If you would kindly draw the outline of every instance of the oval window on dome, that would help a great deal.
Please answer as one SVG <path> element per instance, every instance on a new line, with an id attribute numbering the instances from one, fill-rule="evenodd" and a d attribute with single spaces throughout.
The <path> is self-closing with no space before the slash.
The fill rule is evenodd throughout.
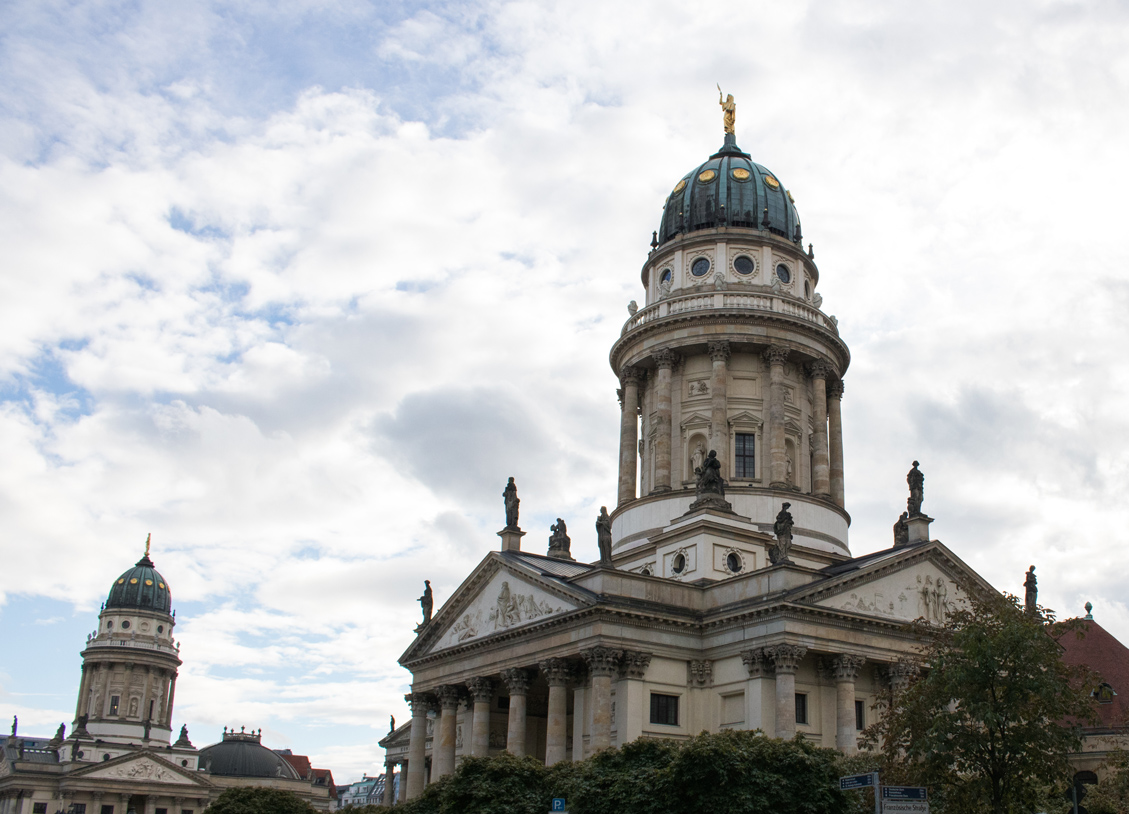
<path id="1" fill-rule="evenodd" d="M 776 268 L 776 275 L 782 283 L 787 284 L 791 282 L 791 273 L 789 268 L 784 264 L 778 264 Z"/>
<path id="2" fill-rule="evenodd" d="M 159 634 L 164 632 L 164 630 L 163 625 L 158 625 L 157 627 L 157 631 Z"/>
<path id="3" fill-rule="evenodd" d="M 165 584 L 163 582 L 159 582 L 157 587 L 163 590 L 165 588 Z"/>
<path id="4" fill-rule="evenodd" d="M 685 179 L 680 180 L 673 190 L 671 194 L 677 194 L 683 191 L 687 184 L 687 179 L 683 178 Z"/>
<path id="5" fill-rule="evenodd" d="M 660 282 L 664 283 L 671 282 L 673 278 L 673 271 L 669 268 L 665 268 L 661 273 L 660 278 Z"/>
<path id="6" fill-rule="evenodd" d="M 153 581 L 151 580 L 147 579 L 144 581 L 146 586 L 151 586 L 153 585 Z"/>
<path id="7" fill-rule="evenodd" d="M 107 629 L 112 629 L 113 627 L 113 621 L 111 621 L 113 620 L 107 621 L 106 626 Z"/>
<path id="8" fill-rule="evenodd" d="M 747 275 L 751 274 L 755 271 L 756 267 L 755 261 L 750 257 L 746 255 L 740 255 L 734 259 L 734 268 L 736 272 L 743 275 Z"/>
<path id="9" fill-rule="evenodd" d="M 711 169 L 707 169 L 698 175 L 697 180 L 702 183 L 707 183 L 713 181 L 717 177 L 717 173 Z"/>
<path id="10" fill-rule="evenodd" d="M 733 178 L 739 181 L 748 181 L 752 174 L 746 168 L 736 168 L 732 170 L 731 174 Z"/>
<path id="11" fill-rule="evenodd" d="M 693 261 L 691 268 L 692 275 L 699 277 L 705 276 L 709 271 L 711 266 L 709 258 L 699 257 Z"/>
<path id="12" fill-rule="evenodd" d="M 686 558 L 684 554 L 678 553 L 675 557 L 672 563 L 672 569 L 675 574 L 680 574 L 686 569 Z"/>
<path id="13" fill-rule="evenodd" d="M 779 182 L 773 176 L 769 175 L 765 175 L 764 180 L 766 184 L 770 187 L 777 190 L 780 186 Z"/>
<path id="14" fill-rule="evenodd" d="M 125 580 L 124 578 L 120 578 L 117 582 L 118 585 L 124 584 Z"/>
<path id="15" fill-rule="evenodd" d="M 129 629 L 131 625 L 131 623 L 127 620 L 121 623 L 122 630 L 123 629 Z"/>
<path id="16" fill-rule="evenodd" d="M 726 564 L 728 570 L 733 573 L 739 573 L 743 568 L 743 564 L 739 555 L 735 552 L 731 552 L 727 555 Z"/>
<path id="17" fill-rule="evenodd" d="M 136 578 L 131 578 L 129 581 L 131 585 L 136 584 L 138 583 L 138 579 Z"/>

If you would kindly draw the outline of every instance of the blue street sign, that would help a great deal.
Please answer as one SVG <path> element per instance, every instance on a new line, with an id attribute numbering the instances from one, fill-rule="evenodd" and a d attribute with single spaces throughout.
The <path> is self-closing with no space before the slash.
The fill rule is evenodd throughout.
<path id="1" fill-rule="evenodd" d="M 566 812 L 566 802 L 565 798 L 552 798 L 551 812 Z"/>
<path id="2" fill-rule="evenodd" d="M 882 786 L 882 798 L 896 800 L 927 800 L 927 788 L 919 787 Z"/>
<path id="3" fill-rule="evenodd" d="M 876 785 L 876 773 L 865 774 L 843 777 L 840 778 L 840 790 L 849 790 L 867 787 L 872 787 Z"/>

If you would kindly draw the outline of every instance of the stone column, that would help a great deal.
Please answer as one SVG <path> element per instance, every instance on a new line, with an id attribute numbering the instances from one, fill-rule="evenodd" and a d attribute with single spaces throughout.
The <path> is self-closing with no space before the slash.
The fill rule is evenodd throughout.
<path id="1" fill-rule="evenodd" d="M 727 480 L 732 476 L 728 467 L 729 437 L 727 398 L 727 361 L 730 355 L 730 344 L 725 341 L 708 342 L 708 352 L 712 361 L 710 445 L 717 453 L 717 457 L 721 465 L 721 475 Z"/>
<path id="2" fill-rule="evenodd" d="M 526 751 L 527 705 L 527 695 L 531 677 L 528 671 L 522 668 L 514 668 L 503 671 L 502 676 L 508 688 L 510 701 L 508 715 L 507 740 L 507 751 L 518 757 L 524 756 Z"/>
<path id="3" fill-rule="evenodd" d="M 672 369 L 677 357 L 672 351 L 665 349 L 654 351 L 653 357 L 657 366 L 655 389 L 655 407 L 657 422 L 655 438 L 655 476 L 652 492 L 669 491 L 671 487 L 671 418 L 672 402 L 671 385 Z"/>
<path id="4" fill-rule="evenodd" d="M 617 745 L 622 746 L 642 736 L 644 708 L 643 679 L 653 654 L 644 652 L 624 650 L 619 665 L 619 675 L 620 679 L 617 690 L 617 699 L 615 721 L 617 733 Z"/>
<path id="5" fill-rule="evenodd" d="M 548 712 L 546 739 L 546 766 L 550 766 L 567 758 L 567 686 L 572 674 L 571 665 L 565 659 L 551 658 L 540 663 L 539 667 L 546 677 L 549 685 Z M 574 741 L 574 750 L 578 746 Z"/>
<path id="6" fill-rule="evenodd" d="M 801 646 L 783 644 L 770 647 L 764 649 L 765 654 L 773 663 L 776 675 L 776 737 L 788 740 L 796 735 L 795 702 L 795 675 L 807 649 Z"/>
<path id="7" fill-rule="evenodd" d="M 426 779 L 425 762 L 427 713 L 430 699 L 423 693 L 416 692 L 405 695 L 405 699 L 410 706 L 412 713 L 406 783 L 407 788 L 406 793 L 408 801 L 417 797 L 423 792 Z"/>
<path id="8" fill-rule="evenodd" d="M 836 748 L 846 754 L 853 754 L 857 749 L 857 736 L 855 710 L 855 683 L 859 670 L 866 660 L 862 657 L 844 654 L 834 659 L 832 665 L 836 686 Z"/>
<path id="9" fill-rule="evenodd" d="M 768 686 L 771 681 L 771 660 L 766 657 L 762 647 L 740 653 L 748 674 L 748 679 L 746 683 L 745 710 L 745 730 L 761 730 L 766 733 L 775 733 L 775 702 L 765 703 L 765 696 L 768 691 Z"/>
<path id="10" fill-rule="evenodd" d="M 633 367 L 625 367 L 621 373 L 622 401 L 619 485 L 618 505 L 622 505 L 636 498 L 637 484 L 638 411 L 639 407 L 638 389 L 641 373 Z"/>
<path id="11" fill-rule="evenodd" d="M 587 689 L 586 685 L 587 679 L 586 674 L 582 679 L 574 676 L 575 684 L 573 690 L 573 733 L 572 760 L 577 761 L 584 759 L 584 740 L 588 716 L 587 709 Z"/>
<path id="12" fill-rule="evenodd" d="M 489 743 L 491 710 L 490 706 L 494 695 L 494 682 L 488 678 L 479 677 L 468 681 L 467 685 L 473 699 L 473 717 L 471 743 L 471 755 L 476 756 L 487 756 L 489 752 Z"/>
<path id="13" fill-rule="evenodd" d="M 433 740 L 432 779 L 438 779 L 451 773 L 455 770 L 456 726 L 458 709 L 461 699 L 460 687 L 447 685 L 438 688 L 437 694 L 441 709 L 438 730 Z"/>
<path id="14" fill-rule="evenodd" d="M 778 489 L 787 488 L 787 460 L 785 440 L 784 373 L 784 364 L 789 352 L 787 348 L 772 346 L 762 354 L 770 369 L 770 386 L 768 420 L 768 431 L 770 462 L 770 487 Z"/>
<path id="15" fill-rule="evenodd" d="M 386 807 L 392 807 L 394 804 L 394 793 L 395 761 L 386 761 L 385 783 L 382 804 Z"/>
<path id="16" fill-rule="evenodd" d="M 829 468 L 831 497 L 836 504 L 841 507 L 845 506 L 843 444 L 841 410 L 841 399 L 843 392 L 843 383 L 840 379 L 829 383 L 827 387 L 828 397 L 829 453 L 830 461 Z"/>
<path id="17" fill-rule="evenodd" d="M 80 685 L 76 707 L 76 722 L 78 717 L 86 713 L 86 707 L 88 703 L 89 692 L 88 683 L 91 677 L 85 662 L 81 665 L 81 672 Z"/>
<path id="18" fill-rule="evenodd" d="M 830 498 L 830 480 L 828 450 L 827 415 L 827 394 L 826 381 L 831 369 L 827 362 L 817 361 L 810 365 L 813 394 L 813 422 L 814 428 L 812 458 L 813 467 L 812 480 L 812 491 L 815 496 Z"/>
<path id="19" fill-rule="evenodd" d="M 400 766 L 400 782 L 398 792 L 398 803 L 405 803 L 407 800 L 407 778 L 409 768 L 405 761 L 401 761 Z"/>
<path id="20" fill-rule="evenodd" d="M 165 723 L 171 727 L 175 690 L 177 675 L 174 671 L 171 680 L 168 693 L 167 707 L 165 713 Z"/>
<path id="21" fill-rule="evenodd" d="M 588 665 L 592 686 L 593 722 L 591 735 L 592 753 L 611 747 L 611 687 L 612 677 L 616 674 L 622 651 L 600 646 L 581 652 Z"/>

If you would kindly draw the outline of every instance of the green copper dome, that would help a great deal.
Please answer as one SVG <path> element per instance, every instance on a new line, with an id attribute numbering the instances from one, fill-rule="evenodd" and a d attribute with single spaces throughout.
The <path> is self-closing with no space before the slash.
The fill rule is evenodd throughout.
<path id="1" fill-rule="evenodd" d="M 147 553 L 132 568 L 124 573 L 114 582 L 105 605 L 105 609 L 116 608 L 152 610 L 168 614 L 171 609 L 171 592 L 168 584 L 160 573 L 156 570 Z"/>
<path id="2" fill-rule="evenodd" d="M 768 169 L 751 161 L 750 156 L 737 147 L 734 134 L 727 134 L 722 148 L 705 162 L 683 177 L 675 186 L 666 202 L 656 245 L 660 245 L 680 234 L 724 226 L 742 227 L 768 231 L 798 244 L 802 244 L 802 232 L 799 217 L 788 191 Z"/>

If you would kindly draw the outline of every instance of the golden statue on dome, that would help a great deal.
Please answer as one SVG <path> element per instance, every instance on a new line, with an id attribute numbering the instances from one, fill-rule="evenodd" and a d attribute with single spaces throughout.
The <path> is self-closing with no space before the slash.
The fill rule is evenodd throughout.
<path id="1" fill-rule="evenodd" d="M 719 104 L 723 111 L 723 125 L 725 134 L 735 134 L 735 114 L 736 106 L 732 93 L 725 98 L 718 83 L 719 97 Z"/>

